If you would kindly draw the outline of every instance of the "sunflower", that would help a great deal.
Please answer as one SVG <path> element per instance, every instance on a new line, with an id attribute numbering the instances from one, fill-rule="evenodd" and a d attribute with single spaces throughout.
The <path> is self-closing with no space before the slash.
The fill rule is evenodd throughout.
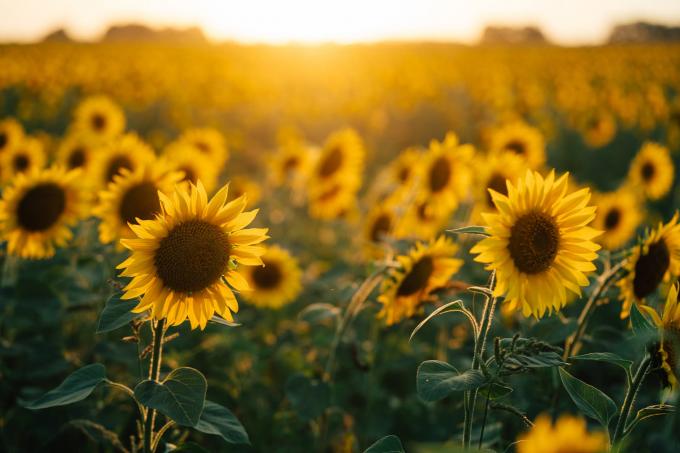
<path id="1" fill-rule="evenodd" d="M 76 132 L 89 134 L 98 139 L 104 141 L 111 139 L 121 134 L 125 128 L 125 117 L 123 111 L 116 103 L 106 96 L 91 96 L 82 101 L 77 107 L 74 115 L 73 128 Z"/>
<path id="2" fill-rule="evenodd" d="M 378 257 L 382 255 L 384 251 L 384 241 L 392 235 L 397 226 L 399 218 L 396 204 L 389 202 L 384 202 L 375 205 L 369 212 L 366 217 L 364 223 L 363 232 L 368 254 L 373 257 Z"/>
<path id="3" fill-rule="evenodd" d="M 188 187 L 189 182 L 195 184 L 200 180 L 209 194 L 214 190 L 218 183 L 220 168 L 210 161 L 209 157 L 194 147 L 182 142 L 176 141 L 167 146 L 162 154 L 163 165 L 172 170 L 184 172 L 182 183 Z"/>
<path id="4" fill-rule="evenodd" d="M 378 316 L 385 319 L 387 326 L 397 323 L 403 319 L 413 316 L 433 291 L 446 285 L 447 281 L 462 267 L 463 261 L 453 257 L 459 249 L 449 238 L 441 236 L 426 243 L 419 242 L 409 251 L 408 255 L 401 255 L 396 258 L 401 267 L 391 270 L 389 276 L 383 281 L 378 301 L 382 304 L 382 308 Z"/>
<path id="5" fill-rule="evenodd" d="M 297 190 L 303 187 L 310 172 L 312 161 L 312 156 L 318 151 L 314 147 L 301 142 L 293 141 L 288 141 L 280 146 L 271 158 L 270 169 L 270 178 L 274 186 L 279 187 L 285 185 Z"/>
<path id="6" fill-rule="evenodd" d="M 123 270 L 120 275 L 133 278 L 125 288 L 124 299 L 132 299 L 143 296 L 133 311 L 138 314 L 149 310 L 155 319 L 166 319 L 170 325 L 178 325 L 188 319 L 192 329 L 205 327 L 209 319 L 216 313 L 229 321 L 233 321 L 232 312 L 238 311 L 238 305 L 231 288 L 241 291 L 250 290 L 247 282 L 237 271 L 237 265 L 255 266 L 264 264 L 260 258 L 265 249 L 258 245 L 268 237 L 266 228 L 245 228 L 256 216 L 257 210 L 243 212 L 247 202 L 244 196 L 227 204 L 228 183 L 209 201 L 205 190 L 200 181 L 187 190 L 177 187 L 171 197 L 161 194 L 161 212 L 154 220 L 144 220 L 130 227 L 137 237 L 132 239 L 122 239 L 121 243 L 133 253 L 117 267 Z"/>
<path id="7" fill-rule="evenodd" d="M 277 246 L 269 246 L 261 257 L 265 266 L 245 266 L 238 270 L 249 285 L 251 290 L 243 293 L 243 298 L 259 308 L 279 308 L 294 300 L 302 290 L 301 279 L 301 271 L 296 260 L 285 250 Z"/>
<path id="8" fill-rule="evenodd" d="M 317 194 L 308 200 L 309 204 L 309 212 L 311 216 L 318 219 L 329 220 L 344 218 L 353 213 L 356 209 L 356 194 L 343 186 L 342 182 L 338 181 L 329 187 L 323 192 Z"/>
<path id="9" fill-rule="evenodd" d="M 0 121 L 0 154 L 2 154 L 16 146 L 23 140 L 24 136 L 23 128 L 20 123 L 12 118 L 7 118 Z"/>
<path id="10" fill-rule="evenodd" d="M 590 148 L 600 148 L 605 146 L 610 143 L 615 136 L 617 129 L 614 117 L 610 114 L 603 112 L 598 112 L 587 117 L 582 127 L 582 135 L 585 142 Z"/>
<path id="11" fill-rule="evenodd" d="M 496 271 L 495 296 L 505 296 L 506 302 L 514 309 L 521 310 L 524 316 L 542 317 L 546 311 L 558 310 L 568 302 L 566 289 L 580 296 L 580 286 L 589 285 L 586 273 L 595 270 L 593 262 L 601 246 L 592 241 L 600 232 L 587 226 L 595 216 L 596 207 L 587 206 L 590 196 L 589 189 L 585 188 L 568 194 L 568 173 L 555 180 L 554 170 L 545 179 L 538 173 L 527 169 L 526 175 L 515 184 L 507 182 L 508 196 L 489 189 L 498 212 L 481 214 L 489 227 L 490 237 L 485 238 L 471 249 L 471 253 L 477 254 L 475 261 L 487 264 L 486 269 Z"/>
<path id="12" fill-rule="evenodd" d="M 390 182 L 397 188 L 409 188 L 417 177 L 420 160 L 422 159 L 423 154 L 419 148 L 414 147 L 410 147 L 403 150 L 389 165 L 388 169 Z"/>
<path id="13" fill-rule="evenodd" d="M 435 209 L 431 202 L 422 194 L 406 206 L 402 220 L 398 223 L 392 234 L 398 238 L 415 238 L 428 240 L 439 234 L 439 233 L 446 225 L 453 211 L 452 209 L 445 210 L 441 208 Z"/>
<path id="14" fill-rule="evenodd" d="M 242 176 L 236 176 L 230 179 L 230 192 L 228 200 L 229 201 L 236 199 L 245 194 L 247 198 L 247 207 L 251 207 L 257 204 L 261 198 L 262 193 L 259 185 L 254 181 L 249 178 Z"/>
<path id="15" fill-rule="evenodd" d="M 513 122 L 499 128 L 492 133 L 491 142 L 491 153 L 512 152 L 523 157 L 531 169 L 538 169 L 545 163 L 546 157 L 544 139 L 539 130 L 522 122 Z"/>
<path id="16" fill-rule="evenodd" d="M 664 370 L 666 385 L 674 390 L 678 388 L 678 379 L 680 376 L 680 364 L 678 361 L 678 354 L 680 350 L 680 312 L 679 303 L 680 283 L 676 282 L 669 289 L 662 316 L 660 318 L 655 309 L 648 306 L 641 306 L 642 309 L 651 316 L 659 331 L 660 335 L 660 339 L 658 353 L 662 369 Z"/>
<path id="17" fill-rule="evenodd" d="M 34 171 L 17 175 L 3 193 L 0 202 L 0 231 L 3 238 L 7 240 L 9 254 L 24 258 L 37 259 L 48 258 L 54 255 L 56 247 L 65 245 L 73 236 L 69 227 L 75 224 L 85 213 L 87 205 L 87 198 L 78 181 L 80 170 L 65 171 L 60 166 L 47 169 Z"/>
<path id="18" fill-rule="evenodd" d="M 47 159 L 42 142 L 38 139 L 33 137 L 25 137 L 22 141 L 2 154 L 0 160 L 0 166 L 3 170 L 3 177 L 5 181 L 9 181 L 18 174 L 27 173 L 44 167 Z"/>
<path id="19" fill-rule="evenodd" d="M 101 149 L 97 151 L 92 162 L 91 177 L 91 185 L 97 188 L 105 188 L 121 170 L 126 169 L 134 172 L 138 168 L 150 164 L 154 161 L 155 157 L 153 150 L 134 133 L 128 133 L 111 141 Z"/>
<path id="20" fill-rule="evenodd" d="M 92 162 L 96 148 L 95 143 L 92 138 L 85 134 L 71 133 L 62 140 L 57 149 L 56 158 L 57 163 L 68 169 L 82 168 L 86 172 L 89 168 Z"/>
<path id="21" fill-rule="evenodd" d="M 123 169 L 121 173 L 115 176 L 104 191 L 100 192 L 98 202 L 93 213 L 101 219 L 99 226 L 99 238 L 102 243 L 109 243 L 120 238 L 134 238 L 135 236 L 129 225 L 137 223 L 137 219 L 152 220 L 160 210 L 159 191 L 167 194 L 172 192 L 176 183 L 181 180 L 182 174 L 178 172 L 170 172 L 158 165 L 139 167 L 133 172 Z"/>
<path id="22" fill-rule="evenodd" d="M 621 318 L 627 318 L 633 303 L 644 303 L 645 299 L 654 293 L 663 281 L 669 281 L 671 275 L 680 275 L 680 224 L 678 224 L 678 211 L 666 225 L 660 223 L 656 230 L 647 233 L 646 238 L 639 245 L 634 247 L 626 265 L 628 274 L 616 284 L 620 287 L 622 305 Z"/>
<path id="23" fill-rule="evenodd" d="M 603 453 L 608 451 L 608 442 L 606 434 L 602 432 L 588 432 L 586 422 L 583 418 L 566 415 L 562 415 L 553 426 L 550 416 L 544 414 L 537 417 L 530 431 L 519 437 L 517 444 L 517 453 Z"/>
<path id="24" fill-rule="evenodd" d="M 509 152 L 489 154 L 486 158 L 479 159 L 476 164 L 476 174 L 475 205 L 472 216 L 473 221 L 478 222 L 482 221 L 481 212 L 497 211 L 489 190 L 490 189 L 507 196 L 507 190 L 506 181 L 510 181 L 514 183 L 523 176 L 527 168 L 525 160 L 521 157 Z"/>
<path id="25" fill-rule="evenodd" d="M 605 248 L 610 250 L 614 250 L 628 242 L 633 236 L 642 219 L 642 207 L 638 197 L 631 190 L 626 187 L 622 187 L 616 191 L 604 194 L 595 195 L 593 199 L 594 203 L 597 207 L 597 213 L 592 225 L 596 229 L 603 231 L 603 235 L 598 238 L 598 242 Z"/>
<path id="26" fill-rule="evenodd" d="M 658 200 L 667 194 L 672 187 L 674 175 L 674 165 L 667 148 L 656 143 L 650 142 L 646 142 L 635 157 L 631 164 L 629 171 L 628 178 L 633 187 L 640 188 L 649 199 L 654 200 Z"/>
<path id="27" fill-rule="evenodd" d="M 208 158 L 212 165 L 216 165 L 219 171 L 226 162 L 229 156 L 223 135 L 218 130 L 211 128 L 193 128 L 185 131 L 180 137 L 178 141 L 188 144 L 200 152 Z"/>

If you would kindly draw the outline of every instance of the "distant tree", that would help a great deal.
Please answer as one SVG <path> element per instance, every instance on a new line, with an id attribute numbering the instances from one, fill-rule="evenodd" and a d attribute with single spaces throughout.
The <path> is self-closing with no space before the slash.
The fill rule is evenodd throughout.
<path id="1" fill-rule="evenodd" d="M 612 44 L 629 43 L 656 42 L 680 41 L 680 26 L 669 26 L 644 22 L 637 22 L 628 24 L 621 24 L 614 27 L 610 35 L 608 42 Z"/>
<path id="2" fill-rule="evenodd" d="M 548 42 L 543 33 L 538 27 L 534 26 L 517 27 L 501 26 L 487 26 L 484 30 L 480 42 L 483 44 L 508 44 L 512 45 L 523 44 L 547 44 Z"/>

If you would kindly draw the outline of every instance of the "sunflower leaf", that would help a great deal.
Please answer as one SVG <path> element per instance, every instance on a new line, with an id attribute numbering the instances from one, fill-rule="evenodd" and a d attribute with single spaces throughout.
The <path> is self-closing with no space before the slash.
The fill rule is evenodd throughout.
<path id="1" fill-rule="evenodd" d="M 380 439 L 374 443 L 363 452 L 365 453 L 406 453 L 398 436 L 393 435 L 389 435 Z"/>
<path id="2" fill-rule="evenodd" d="M 633 303 L 630 312 L 630 316 L 632 328 L 636 336 L 641 336 L 646 337 L 656 330 L 653 325 L 651 321 L 640 311 L 636 303 Z"/>
<path id="3" fill-rule="evenodd" d="M 490 234 L 485 226 L 468 226 L 466 227 L 446 230 L 447 232 L 455 234 L 471 234 L 484 236 L 489 238 Z"/>
<path id="4" fill-rule="evenodd" d="M 215 323 L 218 324 L 229 327 L 238 327 L 242 324 L 229 321 L 217 315 L 215 315 L 210 318 L 209 322 Z"/>
<path id="5" fill-rule="evenodd" d="M 99 383 L 107 381 L 106 376 L 105 367 L 101 364 L 91 364 L 77 370 L 67 377 L 59 386 L 48 392 L 41 397 L 31 402 L 19 402 L 25 408 L 34 410 L 71 404 L 82 400 L 88 397 Z"/>
<path id="6" fill-rule="evenodd" d="M 234 414 L 228 409 L 216 403 L 206 400 L 199 420 L 195 428 L 197 430 L 207 434 L 218 435 L 227 442 L 233 444 L 251 444 L 246 430 Z"/>
<path id="7" fill-rule="evenodd" d="M 613 400 L 602 391 L 574 377 L 562 368 L 559 368 L 559 372 L 562 383 L 573 401 L 580 410 L 586 415 L 596 420 L 607 430 L 611 419 L 617 412 L 617 407 Z"/>
<path id="8" fill-rule="evenodd" d="M 454 300 L 456 301 L 449 302 L 437 308 L 417 325 L 412 332 L 409 338 L 409 342 L 411 341 L 418 331 L 422 329 L 430 320 L 439 315 L 447 313 L 456 312 L 462 313 L 467 317 L 471 324 L 475 335 L 477 334 L 478 329 L 478 325 L 472 313 L 464 307 L 462 300 Z M 461 308 L 451 308 L 451 307 L 459 306 Z"/>
<path id="9" fill-rule="evenodd" d="M 142 317 L 144 313 L 134 313 L 131 311 L 138 303 L 137 299 L 125 300 L 120 299 L 121 294 L 117 293 L 110 297 L 100 315 L 96 332 L 97 334 L 109 332 L 124 326 L 128 324 L 135 319 Z"/>
<path id="10" fill-rule="evenodd" d="M 579 360 L 600 361 L 610 363 L 618 366 L 625 370 L 626 374 L 630 381 L 631 371 L 631 367 L 633 363 L 631 360 L 624 359 L 616 354 L 608 352 L 603 352 L 599 353 L 589 353 L 570 357 L 569 360 Z"/>
<path id="11" fill-rule="evenodd" d="M 667 415 L 675 413 L 675 407 L 671 405 L 663 404 L 655 405 L 644 407 L 638 411 L 635 418 L 629 423 L 624 432 L 624 436 L 628 435 L 637 425 L 640 422 L 645 419 L 657 416 Z"/>
<path id="12" fill-rule="evenodd" d="M 459 374 L 455 367 L 445 362 L 434 360 L 429 360 L 421 363 L 417 371 L 417 392 L 422 401 L 428 402 L 432 402 L 440 400 L 455 392 L 472 390 L 480 387 L 488 381 L 480 370 L 468 370 Z"/>

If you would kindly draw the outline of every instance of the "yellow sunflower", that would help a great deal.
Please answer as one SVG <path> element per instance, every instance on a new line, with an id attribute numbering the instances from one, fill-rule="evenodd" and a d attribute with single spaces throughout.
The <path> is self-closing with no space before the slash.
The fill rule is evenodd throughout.
<path id="1" fill-rule="evenodd" d="M 417 176 L 420 162 L 423 157 L 423 154 L 419 148 L 413 147 L 409 147 L 402 151 L 389 165 L 388 169 L 390 182 L 397 188 L 410 188 Z"/>
<path id="2" fill-rule="evenodd" d="M 170 325 L 178 325 L 188 319 L 192 329 L 199 327 L 203 329 L 215 313 L 230 321 L 234 320 L 231 313 L 238 311 L 238 305 L 231 288 L 241 291 L 249 290 L 248 284 L 237 270 L 238 265 L 254 266 L 263 264 L 260 258 L 265 249 L 259 244 L 268 237 L 266 228 L 245 228 L 256 216 L 257 210 L 243 212 L 247 202 L 244 196 L 227 204 L 228 183 L 210 201 L 200 180 L 197 185 L 191 185 L 189 192 L 177 187 L 171 197 L 161 194 L 161 212 L 154 220 L 144 220 L 130 227 L 137 237 L 132 239 L 122 239 L 121 243 L 132 252 L 131 256 L 119 265 L 117 269 L 122 269 L 121 276 L 133 278 L 125 288 L 124 299 L 133 299 L 142 296 L 138 304 L 132 311 L 140 313 L 150 310 L 154 319 L 166 319 Z"/>
<path id="3" fill-rule="evenodd" d="M 121 170 L 126 169 L 134 172 L 137 168 L 151 164 L 155 158 L 153 150 L 134 133 L 128 133 L 111 141 L 105 146 L 95 153 L 90 174 L 91 184 L 96 188 L 105 188 Z"/>
<path id="4" fill-rule="evenodd" d="M 295 299 L 302 289 L 301 278 L 302 274 L 297 262 L 287 251 L 277 246 L 269 246 L 261 257 L 264 266 L 245 266 L 238 270 L 249 285 L 251 290 L 243 293 L 243 298 L 259 308 L 279 308 L 289 303 Z"/>
<path id="5" fill-rule="evenodd" d="M 602 432 L 588 432 L 586 421 L 582 418 L 568 415 L 562 415 L 553 426 L 550 416 L 545 414 L 537 417 L 530 431 L 520 436 L 517 443 L 517 453 L 605 453 L 608 449 L 608 440 L 606 434 Z"/>
<path id="6" fill-rule="evenodd" d="M 71 133 L 64 138 L 58 146 L 55 158 L 57 163 L 68 169 L 82 168 L 86 173 L 92 162 L 96 148 L 95 142 L 85 134 Z"/>
<path id="7" fill-rule="evenodd" d="M 643 304 L 646 298 L 654 293 L 663 281 L 669 281 L 671 276 L 680 274 L 680 224 L 678 224 L 678 211 L 672 218 L 666 225 L 660 223 L 657 229 L 647 233 L 647 237 L 638 245 L 633 248 L 632 253 L 628 260 L 626 267 L 628 274 L 616 284 L 620 287 L 622 305 L 621 318 L 627 318 L 633 303 Z"/>
<path id="8" fill-rule="evenodd" d="M 137 223 L 137 219 L 146 220 L 152 220 L 160 211 L 159 191 L 167 194 L 171 193 L 175 185 L 182 179 L 182 174 L 178 172 L 170 172 L 158 165 L 153 166 L 139 167 L 134 172 L 124 169 L 109 184 L 106 189 L 100 192 L 98 202 L 93 213 L 101 219 L 99 226 L 99 238 L 102 243 L 109 243 L 120 238 L 134 238 L 135 236 L 129 225 Z"/>
<path id="9" fill-rule="evenodd" d="M 0 167 L 3 171 L 2 174 L 4 181 L 9 181 L 18 174 L 27 173 L 36 170 L 44 168 L 47 159 L 42 142 L 38 139 L 33 137 L 25 137 L 20 143 L 0 155 Z"/>
<path id="10" fill-rule="evenodd" d="M 491 142 L 491 153 L 512 152 L 523 157 L 531 169 L 539 169 L 546 161 L 545 145 L 543 136 L 539 130 L 522 122 L 513 122 L 499 128 L 492 133 Z"/>
<path id="11" fill-rule="evenodd" d="M 489 190 L 498 212 L 483 214 L 491 236 L 482 240 L 471 249 L 471 253 L 477 254 L 476 261 L 487 264 L 486 269 L 496 271 L 495 296 L 505 296 L 506 303 L 526 316 L 542 317 L 546 311 L 559 310 L 567 303 L 567 290 L 580 296 L 580 287 L 588 285 L 587 273 L 596 269 L 594 263 L 600 246 L 592 241 L 600 232 L 587 226 L 595 216 L 596 207 L 587 206 L 591 192 L 586 188 L 568 194 L 568 173 L 555 180 L 554 170 L 545 179 L 538 173 L 527 169 L 526 176 L 515 184 L 508 182 L 508 196 Z"/>
<path id="12" fill-rule="evenodd" d="M 680 374 L 680 364 L 678 361 L 678 354 L 680 350 L 680 314 L 679 301 L 680 283 L 676 282 L 675 284 L 671 285 L 666 300 L 661 318 L 654 309 L 648 306 L 641 306 L 641 308 L 651 316 L 659 331 L 660 335 L 659 349 L 658 350 L 661 366 L 665 373 L 666 386 L 670 387 L 675 391 L 678 387 L 678 381 Z"/>
<path id="13" fill-rule="evenodd" d="M 82 101 L 77 107 L 74 114 L 73 128 L 76 132 L 89 134 L 95 137 L 99 140 L 109 140 L 121 134 L 125 128 L 125 117 L 121 108 L 113 101 L 109 97 L 99 95 L 89 97 Z"/>
<path id="14" fill-rule="evenodd" d="M 187 186 L 191 183 L 196 184 L 199 179 L 209 194 L 217 187 L 220 168 L 210 161 L 210 158 L 200 151 L 184 142 L 174 142 L 165 148 L 162 156 L 164 164 L 168 169 L 183 172 L 184 175 L 182 183 Z"/>
<path id="15" fill-rule="evenodd" d="M 7 118 L 0 121 L 0 154 L 2 154 L 16 146 L 24 139 L 24 130 L 20 123 L 12 118 Z"/>
<path id="16" fill-rule="evenodd" d="M 397 225 L 392 234 L 398 238 L 415 238 L 428 240 L 438 235 L 447 224 L 453 211 L 451 208 L 445 210 L 441 208 L 435 209 L 432 204 L 425 196 L 421 195 L 412 202 L 407 205 L 402 219 Z"/>
<path id="17" fill-rule="evenodd" d="M 387 325 L 391 325 L 414 315 L 433 291 L 446 285 L 449 280 L 462 266 L 463 261 L 454 257 L 458 249 L 457 245 L 443 235 L 426 243 L 419 242 L 409 251 L 408 255 L 401 255 L 396 258 L 401 267 L 392 270 L 381 286 L 381 293 L 377 300 L 382 304 L 382 308 L 378 316 L 384 318 Z"/>
<path id="18" fill-rule="evenodd" d="M 339 181 L 329 186 L 325 191 L 316 194 L 308 200 L 309 206 L 309 212 L 311 216 L 318 219 L 329 220 L 344 218 L 353 213 L 356 209 L 356 193 L 343 186 L 342 182 Z"/>
<path id="19" fill-rule="evenodd" d="M 617 129 L 614 117 L 610 114 L 603 112 L 597 112 L 587 117 L 582 126 L 582 135 L 585 142 L 590 148 L 600 148 L 610 143 L 615 136 Z"/>
<path id="20" fill-rule="evenodd" d="M 218 130 L 211 128 L 193 128 L 185 131 L 180 137 L 178 141 L 188 144 L 196 149 L 208 158 L 212 165 L 217 166 L 219 172 L 228 159 L 229 156 L 227 147 L 223 136 Z"/>
<path id="21" fill-rule="evenodd" d="M 509 152 L 491 154 L 484 158 L 480 158 L 476 163 L 475 204 L 472 216 L 473 222 L 478 223 L 483 221 L 481 214 L 483 212 L 490 212 L 497 211 L 489 191 L 491 189 L 503 195 L 507 195 L 507 190 L 506 181 L 510 181 L 514 183 L 523 176 L 527 168 L 526 161 L 521 157 Z"/>
<path id="22" fill-rule="evenodd" d="M 54 255 L 56 247 L 64 246 L 72 237 L 71 227 L 84 215 L 87 208 L 87 198 L 79 183 L 80 170 L 65 171 L 58 166 L 47 169 L 34 171 L 17 175 L 3 192 L 0 202 L 0 231 L 3 238 L 7 240 L 8 254 L 24 258 L 37 259 L 48 258 Z"/>
<path id="23" fill-rule="evenodd" d="M 649 199 L 654 200 L 658 200 L 667 194 L 672 187 L 674 176 L 674 166 L 668 148 L 652 142 L 646 142 L 642 147 L 632 162 L 629 170 L 628 179 L 633 187 L 640 188 Z"/>
<path id="24" fill-rule="evenodd" d="M 642 206 L 638 197 L 631 190 L 626 187 L 622 187 L 616 191 L 608 193 L 595 195 L 593 199 L 594 203 L 597 207 L 597 213 L 592 225 L 596 229 L 603 231 L 603 234 L 597 240 L 605 249 L 614 250 L 626 244 L 633 236 L 642 219 Z"/>
<path id="25" fill-rule="evenodd" d="M 261 198 L 262 192 L 258 183 L 247 177 L 241 176 L 234 176 L 230 181 L 230 194 L 228 200 L 230 201 L 238 198 L 244 195 L 247 197 L 247 207 L 252 207 L 256 205 Z"/>
<path id="26" fill-rule="evenodd" d="M 301 142 L 293 141 L 289 141 L 279 147 L 275 153 L 271 156 L 270 167 L 270 178 L 273 185 L 277 187 L 285 185 L 294 189 L 300 189 L 305 184 L 311 168 L 312 160 L 312 156 L 318 151 L 313 147 Z"/>
<path id="27" fill-rule="evenodd" d="M 400 219 L 399 214 L 397 211 L 398 207 L 394 203 L 384 202 L 375 205 L 368 213 L 364 221 L 363 232 L 365 242 L 368 254 L 372 257 L 378 257 L 382 255 L 384 251 L 384 244 L 385 240 L 392 236 Z"/>

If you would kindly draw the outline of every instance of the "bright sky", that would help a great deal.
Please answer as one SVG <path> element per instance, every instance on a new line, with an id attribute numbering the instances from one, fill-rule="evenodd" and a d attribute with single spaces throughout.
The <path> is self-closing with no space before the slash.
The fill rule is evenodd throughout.
<path id="1" fill-rule="evenodd" d="M 293 41 L 310 43 L 332 41 L 341 43 L 397 39 L 422 39 L 474 41 L 487 23 L 516 25 L 533 24 L 540 26 L 549 38 L 564 44 L 594 43 L 605 39 L 612 24 L 640 19 L 670 24 L 680 24 L 680 0 L 0 0 L 0 41 L 29 41 L 42 37 L 46 32 L 65 26 L 74 37 L 86 39 L 96 38 L 112 23 L 141 22 L 154 25 L 201 26 L 209 37 L 217 40 L 232 39 L 247 42 L 284 43 Z"/>

